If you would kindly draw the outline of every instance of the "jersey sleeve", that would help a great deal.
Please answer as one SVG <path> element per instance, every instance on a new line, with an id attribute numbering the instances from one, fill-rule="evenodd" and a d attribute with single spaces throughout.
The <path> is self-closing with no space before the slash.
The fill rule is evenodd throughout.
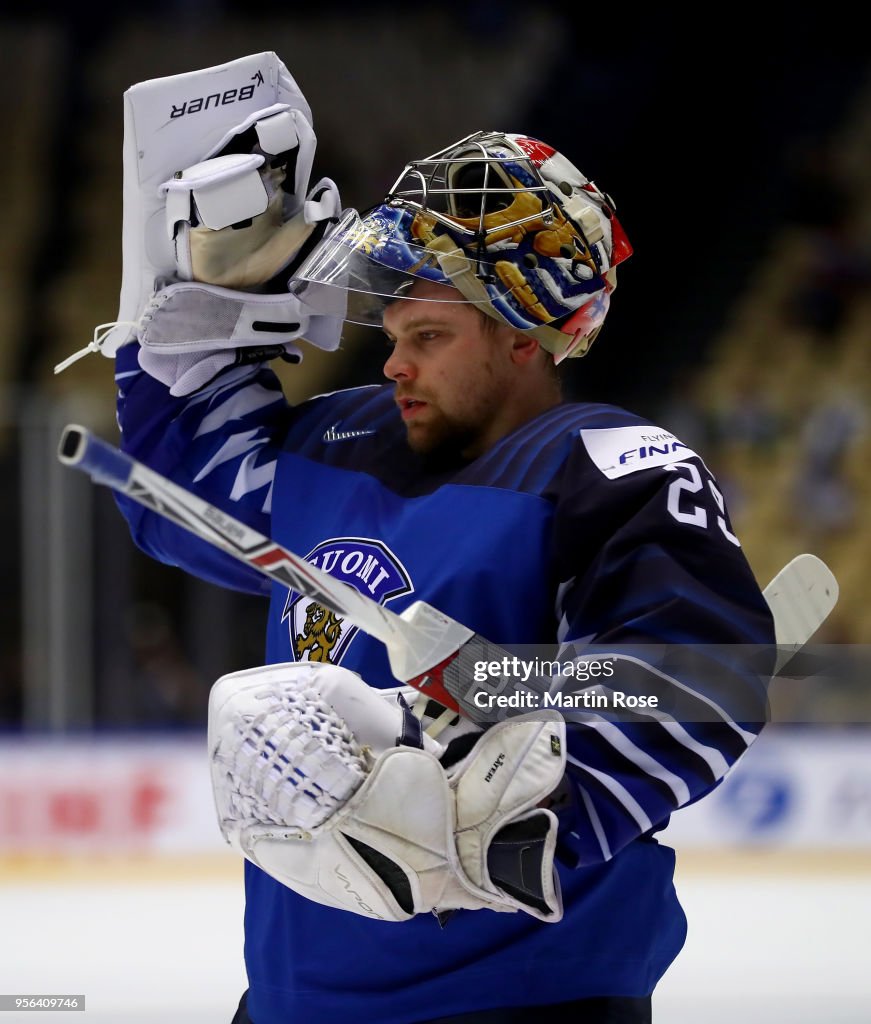
<path id="1" fill-rule="evenodd" d="M 560 566 L 557 610 L 562 657 L 582 661 L 593 651 L 600 666 L 609 662 L 613 676 L 572 686 L 578 689 L 607 681 L 607 691 L 657 697 L 657 708 L 603 712 L 574 708 L 564 712 L 569 727 L 567 781 L 573 798 L 567 827 L 561 830 L 564 858 L 577 866 L 609 860 L 634 839 L 664 827 L 673 811 L 702 797 L 716 787 L 758 734 L 767 718 L 767 682 L 774 663 L 774 631 L 771 613 L 733 532 L 719 487 L 702 460 L 687 448 L 658 455 L 640 445 L 626 453 L 626 438 L 604 438 L 594 430 L 583 431 L 560 477 L 554 537 L 554 563 Z M 639 449 L 654 465 L 637 465 Z"/>
<path id="2" fill-rule="evenodd" d="M 137 343 L 121 348 L 116 358 L 117 410 L 122 449 L 151 468 L 262 533 L 270 535 L 271 503 L 277 452 L 292 416 L 275 375 L 265 367 L 240 367 L 222 374 L 214 383 L 190 397 L 173 398 L 166 387 L 139 368 Z M 255 594 L 268 594 L 270 583 L 265 577 L 203 540 L 125 496 L 116 493 L 116 501 L 129 526 L 134 542 L 150 556 L 222 586 Z"/>

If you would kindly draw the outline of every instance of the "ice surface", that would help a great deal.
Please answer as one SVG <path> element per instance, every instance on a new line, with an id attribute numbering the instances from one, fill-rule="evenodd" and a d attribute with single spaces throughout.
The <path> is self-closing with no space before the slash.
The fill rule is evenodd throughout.
<path id="1" fill-rule="evenodd" d="M 4 1013 L 2 1024 L 36 1024 L 37 1020 L 89 1024 L 228 1024 L 245 984 L 242 960 L 242 897 L 240 873 L 235 865 L 224 873 L 185 871 L 176 876 L 135 878 L 135 868 L 106 872 L 106 880 L 51 880 L 47 877 L 0 876 L 0 903 L 3 925 L 0 941 L 0 993 L 85 993 L 86 1013 Z M 660 986 L 654 1000 L 654 1024 L 821 1024 L 867 1024 L 871 1017 L 871 871 L 848 874 L 777 872 L 775 855 L 768 873 L 689 873 L 677 883 L 691 925 L 687 946 Z"/>

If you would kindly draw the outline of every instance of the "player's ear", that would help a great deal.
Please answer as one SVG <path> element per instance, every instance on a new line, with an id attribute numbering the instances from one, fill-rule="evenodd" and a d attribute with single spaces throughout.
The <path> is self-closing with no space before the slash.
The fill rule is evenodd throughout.
<path id="1" fill-rule="evenodd" d="M 541 351 L 541 346 L 538 340 L 523 332 L 514 331 L 512 335 L 511 350 L 511 359 L 517 365 L 525 365 L 535 359 Z"/>

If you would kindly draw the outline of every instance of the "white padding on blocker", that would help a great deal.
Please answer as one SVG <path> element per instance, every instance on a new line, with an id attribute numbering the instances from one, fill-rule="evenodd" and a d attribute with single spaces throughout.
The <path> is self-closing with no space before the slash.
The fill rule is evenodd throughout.
<path id="1" fill-rule="evenodd" d="M 199 223 L 210 229 L 218 230 L 263 213 L 268 206 L 268 195 L 258 170 L 264 163 L 264 157 L 256 154 L 229 154 L 201 162 L 186 169 L 160 187 L 166 194 L 166 223 L 168 238 L 173 239 L 178 221 L 191 221 L 193 202 Z"/>
<path id="2" fill-rule="evenodd" d="M 266 153 L 277 155 L 297 146 L 299 139 L 292 115 L 287 109 L 269 117 L 262 118 L 256 122 L 255 128 L 260 146 Z"/>
<path id="3" fill-rule="evenodd" d="M 220 152 L 231 138 L 254 124 L 263 150 L 283 152 L 297 143 L 302 147 L 297 160 L 297 178 L 303 179 L 311 165 L 315 144 L 310 106 L 283 62 L 270 50 L 202 70 L 138 83 L 124 93 L 122 278 L 117 327 L 106 335 L 100 351 L 110 358 L 132 335 L 158 279 L 170 278 L 177 270 L 176 253 L 166 228 L 166 194 L 160 187 L 174 176 Z M 234 210 L 248 200 L 244 185 L 240 191 L 200 197 L 209 216 L 221 221 L 235 213 L 221 214 L 220 209 Z M 295 182 L 306 193 L 303 180 Z"/>

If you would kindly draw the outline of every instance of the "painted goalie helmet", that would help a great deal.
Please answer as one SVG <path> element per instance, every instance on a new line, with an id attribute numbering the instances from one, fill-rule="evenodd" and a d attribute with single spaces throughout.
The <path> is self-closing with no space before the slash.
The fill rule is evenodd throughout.
<path id="1" fill-rule="evenodd" d="M 616 266 L 633 252 L 616 217 L 612 201 L 563 156 L 540 141 L 519 135 L 479 131 L 436 153 L 408 164 L 381 204 L 362 214 L 350 209 L 298 270 L 290 288 L 318 312 L 332 312 L 351 322 L 379 325 L 387 302 L 405 296 L 414 297 L 414 282 L 423 280 L 454 287 L 468 300 L 494 319 L 535 336 L 556 361 L 585 354 L 603 324 L 616 283 Z"/>

